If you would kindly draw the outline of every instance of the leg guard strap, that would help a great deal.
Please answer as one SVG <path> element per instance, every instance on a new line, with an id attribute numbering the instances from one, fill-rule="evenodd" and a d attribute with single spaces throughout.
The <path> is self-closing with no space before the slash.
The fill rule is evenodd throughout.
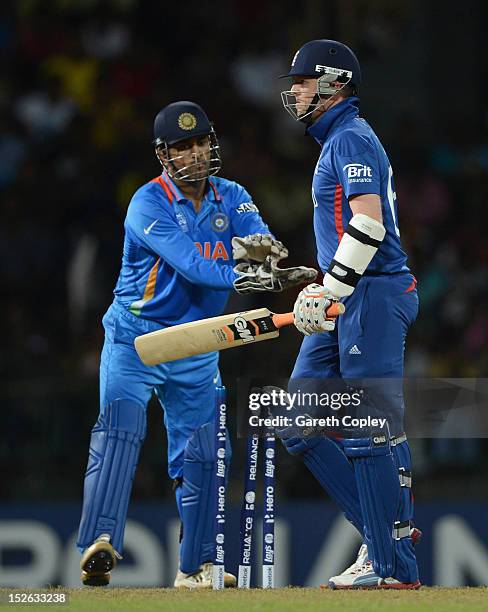
<path id="1" fill-rule="evenodd" d="M 404 521 L 394 521 L 393 536 L 394 540 L 399 540 L 410 536 L 411 530 L 411 522 L 408 520 Z"/>
<path id="2" fill-rule="evenodd" d="M 402 467 L 401 466 L 398 470 L 399 480 L 401 488 L 402 487 L 411 488 L 412 484 L 412 475 L 411 471 L 406 469 Z"/>

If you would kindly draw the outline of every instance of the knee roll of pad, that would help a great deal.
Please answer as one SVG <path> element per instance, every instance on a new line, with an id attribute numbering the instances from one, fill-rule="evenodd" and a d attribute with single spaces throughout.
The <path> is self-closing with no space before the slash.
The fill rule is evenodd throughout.
<path id="1" fill-rule="evenodd" d="M 281 440 L 286 449 L 291 455 L 296 456 L 302 454 L 311 448 L 310 440 L 308 440 L 294 436 L 289 438 L 281 438 Z"/>
<path id="2" fill-rule="evenodd" d="M 144 440 L 146 433 L 146 412 L 144 406 L 135 403 L 129 400 L 118 399 L 107 406 L 100 416 L 93 430 L 94 431 L 98 428 L 111 432 L 124 432 L 134 435 L 134 439 Z"/>

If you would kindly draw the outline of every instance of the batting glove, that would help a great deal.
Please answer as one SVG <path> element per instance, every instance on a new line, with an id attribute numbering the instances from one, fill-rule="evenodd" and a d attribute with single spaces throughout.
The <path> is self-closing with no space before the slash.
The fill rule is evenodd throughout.
<path id="1" fill-rule="evenodd" d="M 318 333 L 326 331 L 330 332 L 335 329 L 335 318 L 327 318 L 326 311 L 332 303 L 339 301 L 334 296 L 330 294 L 324 286 L 314 283 L 302 290 L 298 296 L 294 306 L 294 321 L 295 325 L 300 332 L 308 336 L 314 333 Z"/>

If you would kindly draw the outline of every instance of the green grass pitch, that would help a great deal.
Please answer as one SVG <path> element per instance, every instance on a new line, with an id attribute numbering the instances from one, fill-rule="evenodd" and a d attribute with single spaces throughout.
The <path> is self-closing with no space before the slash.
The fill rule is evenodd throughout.
<path id="1" fill-rule="evenodd" d="M 246 612 L 255 610 L 272 611 L 322 610 L 348 612 L 365 611 L 417 611 L 488 610 L 488 587 L 468 588 L 432 588 L 424 587 L 418 591 L 334 591 L 323 589 L 288 588 L 271 590 L 254 589 L 247 591 L 232 589 L 218 592 L 208 591 L 179 591 L 172 589 L 137 588 L 111 589 L 96 588 L 59 589 L 70 594 L 70 605 L 46 605 L 32 604 L 27 606 L 2 604 L 0 608 L 35 610 L 36 608 L 64 610 L 121 610 L 139 610 L 143 611 L 164 610 L 179 612 L 201 611 Z M 4 600 L 7 589 L 0 590 Z"/>

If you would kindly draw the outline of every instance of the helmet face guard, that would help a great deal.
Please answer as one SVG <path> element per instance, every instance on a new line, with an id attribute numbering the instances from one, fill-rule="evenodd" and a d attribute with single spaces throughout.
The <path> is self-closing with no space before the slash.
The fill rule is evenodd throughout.
<path id="1" fill-rule="evenodd" d="M 352 71 L 333 67 L 316 65 L 316 69 L 320 69 L 322 73 L 317 79 L 316 86 L 316 91 L 309 104 L 305 112 L 299 112 L 296 93 L 291 90 L 281 92 L 282 103 L 287 112 L 297 121 L 310 122 L 312 113 L 326 100 L 332 96 L 342 91 L 344 87 L 350 83 L 353 75 Z M 340 87 L 332 86 L 332 83 L 337 81 L 342 84 Z M 308 77 L 303 78 L 315 78 L 315 74 Z"/>
<path id="2" fill-rule="evenodd" d="M 183 159 L 184 155 L 180 154 L 170 157 L 169 148 L 178 143 L 174 142 L 169 144 L 165 141 L 159 140 L 155 142 L 157 152 L 162 151 L 163 160 L 159 159 L 161 164 L 172 179 L 188 182 L 195 182 L 204 180 L 218 173 L 221 168 L 220 146 L 215 132 L 212 125 L 208 134 L 209 145 L 208 158 L 204 157 L 200 154 L 193 154 L 193 161 L 185 166 L 178 168 L 175 162 L 179 160 Z"/>

